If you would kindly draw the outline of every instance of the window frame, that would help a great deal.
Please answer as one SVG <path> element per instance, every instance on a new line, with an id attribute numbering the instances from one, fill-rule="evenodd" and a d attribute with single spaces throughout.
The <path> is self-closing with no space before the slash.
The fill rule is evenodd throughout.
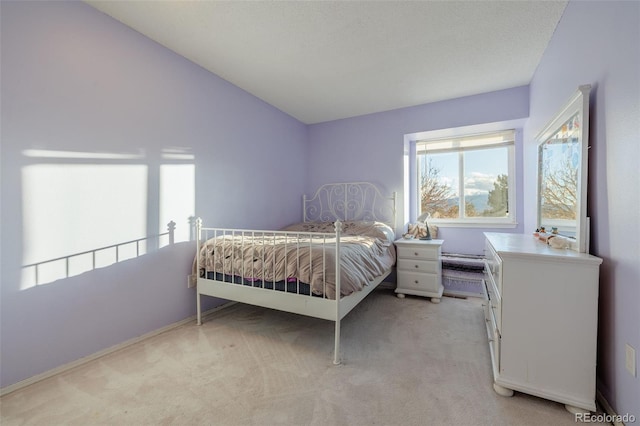
<path id="1" fill-rule="evenodd" d="M 414 140 L 412 144 L 414 169 L 415 171 L 412 197 L 415 197 L 416 216 L 420 216 L 420 180 L 421 176 L 418 170 L 418 158 L 424 151 L 428 151 L 427 145 L 440 145 L 440 148 L 436 148 L 435 152 L 453 152 L 458 154 L 458 160 L 460 165 L 458 169 L 460 201 L 460 205 L 464 206 L 464 171 L 462 155 L 465 151 L 472 151 L 502 146 L 507 148 L 507 169 L 508 189 L 507 194 L 509 202 L 508 207 L 509 215 L 505 217 L 460 217 L 464 212 L 464 207 L 459 210 L 459 218 L 430 218 L 428 222 L 436 225 L 449 227 L 512 228 L 517 226 L 517 215 L 516 208 L 517 204 L 516 193 L 517 178 L 516 173 L 516 147 L 517 129 L 511 128 L 477 133 L 461 134 L 453 137 L 441 138 L 425 138 Z M 504 137 L 506 133 L 510 134 L 507 141 L 489 141 L 494 137 Z M 477 143 L 473 142 L 485 138 L 489 143 Z M 465 141 L 470 143 L 463 147 Z M 449 144 L 448 149 L 442 146 Z"/>

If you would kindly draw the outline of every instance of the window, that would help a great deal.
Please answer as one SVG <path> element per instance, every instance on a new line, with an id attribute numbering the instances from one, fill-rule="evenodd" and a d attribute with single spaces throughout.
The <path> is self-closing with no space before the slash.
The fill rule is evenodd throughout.
<path id="1" fill-rule="evenodd" d="M 418 216 L 428 213 L 432 221 L 438 223 L 482 224 L 515 223 L 515 197 L 514 149 L 515 130 L 510 130 L 451 138 L 416 141 L 417 181 L 417 198 Z"/>

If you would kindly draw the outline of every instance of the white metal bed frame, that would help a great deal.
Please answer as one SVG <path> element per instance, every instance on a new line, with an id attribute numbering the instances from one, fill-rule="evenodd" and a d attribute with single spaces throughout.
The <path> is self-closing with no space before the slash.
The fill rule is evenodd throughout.
<path id="1" fill-rule="evenodd" d="M 202 325 L 201 306 L 201 296 L 204 295 L 329 320 L 335 322 L 334 350 L 333 364 L 340 364 L 340 321 L 392 272 L 390 268 L 359 291 L 340 298 L 340 239 L 342 231 L 343 221 L 379 221 L 390 225 L 395 231 L 396 219 L 396 192 L 390 197 L 384 197 L 376 186 L 368 182 L 351 182 L 322 185 L 310 199 L 303 195 L 303 222 L 334 222 L 335 233 L 324 234 L 318 233 L 250 230 L 215 228 L 204 228 L 200 218 L 196 218 L 197 268 L 197 324 Z M 215 237 L 224 235 L 262 237 L 263 241 L 274 236 L 291 236 L 293 241 L 299 237 L 308 237 L 312 235 L 316 244 L 321 240 L 326 241 L 322 247 L 324 263 L 324 250 L 335 247 L 335 299 L 289 292 L 272 289 L 251 286 L 207 278 L 207 272 L 200 278 L 200 259 L 199 252 L 201 245 L 209 239 L 211 234 Z M 261 277 L 265 277 L 265 267 L 263 261 Z M 335 243 L 326 243 L 327 238 L 335 239 Z M 298 253 L 301 245 L 294 242 Z"/>

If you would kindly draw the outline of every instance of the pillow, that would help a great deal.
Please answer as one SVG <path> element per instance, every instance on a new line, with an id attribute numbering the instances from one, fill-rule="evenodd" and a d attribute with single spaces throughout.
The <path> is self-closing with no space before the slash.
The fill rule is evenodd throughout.
<path id="1" fill-rule="evenodd" d="M 299 222 L 287 226 L 281 229 L 282 231 L 303 232 L 331 233 L 335 233 L 335 228 L 332 222 Z"/>
<path id="2" fill-rule="evenodd" d="M 393 229 L 388 225 L 380 222 L 376 222 L 375 224 L 375 228 L 380 231 L 385 235 L 387 242 L 391 243 L 392 244 L 395 239 L 395 233 Z"/>
<path id="3" fill-rule="evenodd" d="M 421 238 L 427 236 L 427 229 L 425 223 L 408 223 L 408 231 L 407 233 L 412 235 L 416 238 Z M 429 225 L 429 231 L 433 239 L 437 239 L 438 227 L 435 225 Z"/>
<path id="4" fill-rule="evenodd" d="M 342 231 L 343 235 L 363 235 L 373 237 L 382 240 L 391 245 L 395 238 L 395 234 L 391 227 L 381 222 L 371 221 L 344 221 Z M 293 224 L 281 229 L 283 231 L 306 232 L 335 233 L 334 222 L 302 222 Z"/>
<path id="5" fill-rule="evenodd" d="M 384 223 L 375 221 L 345 221 L 343 224 L 343 233 L 349 235 L 361 235 L 373 237 L 385 242 L 388 244 L 392 244 L 395 239 L 395 233 L 392 228 Z"/>

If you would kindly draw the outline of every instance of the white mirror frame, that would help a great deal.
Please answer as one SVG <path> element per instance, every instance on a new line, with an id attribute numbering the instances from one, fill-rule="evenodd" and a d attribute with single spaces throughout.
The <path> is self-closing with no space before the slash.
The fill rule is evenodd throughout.
<path id="1" fill-rule="evenodd" d="M 577 204 L 575 241 L 572 241 L 570 248 L 576 251 L 589 253 L 589 219 L 587 215 L 587 194 L 589 131 L 589 98 L 591 85 L 582 85 L 559 112 L 536 137 L 538 145 L 538 160 L 540 164 L 540 146 L 547 142 L 549 138 L 557 132 L 566 121 L 576 114 L 580 116 L 580 147 L 581 151 L 580 166 L 578 173 Z M 539 165 L 537 171 L 538 175 L 537 198 L 537 227 L 545 225 L 541 221 L 541 174 Z"/>

